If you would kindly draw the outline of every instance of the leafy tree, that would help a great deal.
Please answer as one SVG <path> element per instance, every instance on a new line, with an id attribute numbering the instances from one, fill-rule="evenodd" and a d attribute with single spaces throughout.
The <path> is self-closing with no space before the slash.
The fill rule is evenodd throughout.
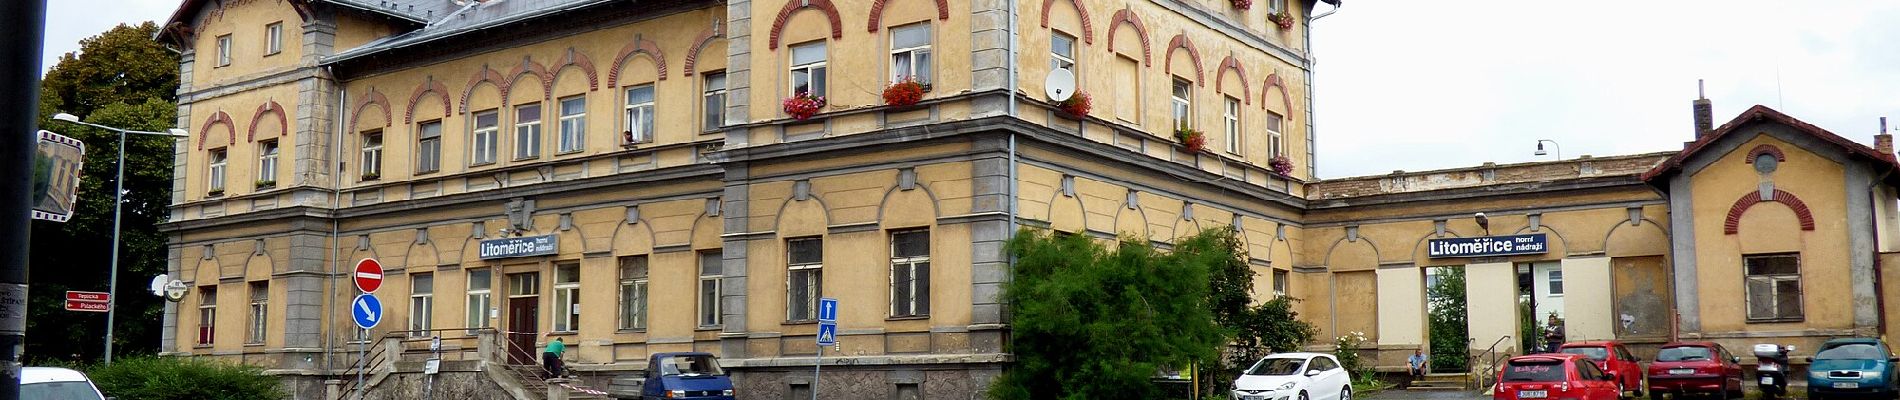
<path id="1" fill-rule="evenodd" d="M 172 357 L 137 357 L 117 361 L 110 365 L 99 365 L 89 370 L 88 375 L 106 395 L 124 399 L 173 400 L 201 399 L 254 400 L 284 398 L 279 379 L 264 374 L 261 367 L 199 359 Z"/>
<path id="2" fill-rule="evenodd" d="M 1469 351 L 1469 343 L 1465 272 L 1462 268 L 1452 267 L 1445 267 L 1438 270 L 1436 283 L 1428 288 L 1427 297 L 1430 303 L 1429 324 L 1432 369 L 1442 371 L 1465 371 L 1468 365 Z"/>
<path id="3" fill-rule="evenodd" d="M 1299 314 L 1292 309 L 1297 300 L 1289 297 L 1278 297 L 1248 309 L 1244 318 L 1236 326 L 1236 333 L 1221 374 L 1212 382 L 1215 389 L 1224 389 L 1247 368 L 1260 359 L 1272 353 L 1297 351 L 1317 334 L 1317 330 L 1310 323 L 1296 319 Z"/>
<path id="4" fill-rule="evenodd" d="M 88 148 L 73 219 L 65 223 L 35 221 L 32 230 L 34 248 L 30 259 L 29 315 L 50 317 L 29 319 L 26 357 L 30 365 L 55 359 L 96 360 L 103 354 L 104 314 L 77 314 L 62 310 L 65 290 L 103 291 L 107 287 L 112 241 L 113 192 L 119 141 L 116 133 L 50 120 L 55 113 L 67 112 L 93 123 L 135 130 L 163 131 L 176 123 L 177 56 L 151 39 L 158 26 L 148 22 L 137 26 L 121 25 L 99 35 L 81 41 L 81 52 L 68 54 L 43 77 L 39 126 L 81 140 Z M 125 187 L 115 339 L 116 354 L 154 353 L 161 338 L 162 300 L 143 291 L 150 277 L 166 272 L 165 237 L 157 231 L 157 225 L 166 221 L 171 188 L 173 140 L 142 135 L 127 138 Z"/>

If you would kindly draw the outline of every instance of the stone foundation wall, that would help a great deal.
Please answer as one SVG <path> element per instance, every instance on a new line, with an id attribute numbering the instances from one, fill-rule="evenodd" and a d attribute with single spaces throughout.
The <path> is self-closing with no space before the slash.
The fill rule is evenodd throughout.
<path id="1" fill-rule="evenodd" d="M 1001 365 L 955 365 L 947 366 L 824 366 L 822 378 L 818 383 L 819 398 L 830 400 L 962 400 L 981 399 L 985 390 L 1001 374 Z M 749 369 L 732 372 L 739 400 L 809 400 L 813 374 L 811 367 L 784 369 Z"/>
<path id="2" fill-rule="evenodd" d="M 455 400 L 512 400 L 513 398 L 483 372 L 477 371 L 445 371 L 434 376 L 434 380 L 431 384 L 428 375 L 408 372 L 393 374 L 366 393 L 365 400 L 419 400 L 432 399 Z"/>

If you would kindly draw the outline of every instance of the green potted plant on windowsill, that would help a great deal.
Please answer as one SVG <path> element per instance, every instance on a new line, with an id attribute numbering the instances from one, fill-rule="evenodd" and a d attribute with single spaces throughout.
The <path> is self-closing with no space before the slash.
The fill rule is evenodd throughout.
<path id="1" fill-rule="evenodd" d="M 260 179 L 255 182 L 255 187 L 260 190 L 274 188 L 276 183 L 274 180 L 266 179 Z"/>
<path id="2" fill-rule="evenodd" d="M 218 189 L 216 190 L 212 190 L 207 192 L 207 197 L 219 197 L 224 195 L 224 189 Z"/>
<path id="3" fill-rule="evenodd" d="M 369 173 L 364 173 L 361 177 L 361 181 L 374 181 L 380 179 L 380 173 L 371 172 Z"/>
<path id="4" fill-rule="evenodd" d="M 1189 153 L 1198 153 L 1203 151 L 1206 143 L 1205 134 L 1184 124 L 1177 127 L 1174 133 L 1175 138 L 1185 145 Z"/>
<path id="5" fill-rule="evenodd" d="M 1092 108 L 1092 100 L 1089 94 L 1085 92 L 1077 91 L 1067 99 L 1060 101 L 1054 102 L 1054 105 L 1060 113 L 1070 118 L 1077 119 L 1085 119 L 1088 115 Z"/>

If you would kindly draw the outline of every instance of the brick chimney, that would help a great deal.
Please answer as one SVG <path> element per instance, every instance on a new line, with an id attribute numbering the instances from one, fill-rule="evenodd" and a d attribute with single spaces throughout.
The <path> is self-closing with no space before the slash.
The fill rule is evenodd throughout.
<path id="1" fill-rule="evenodd" d="M 1698 98 L 1692 102 L 1693 115 L 1695 127 L 1695 137 L 1699 139 L 1713 132 L 1714 127 L 1713 123 L 1712 104 L 1710 100 L 1705 97 L 1702 80 L 1698 79 Z"/>
<path id="2" fill-rule="evenodd" d="M 1893 137 L 1889 132 L 1886 117 L 1880 117 L 1880 129 L 1879 133 L 1875 135 L 1875 149 L 1882 155 L 1888 157 L 1892 157 L 1896 154 L 1893 145 Z"/>

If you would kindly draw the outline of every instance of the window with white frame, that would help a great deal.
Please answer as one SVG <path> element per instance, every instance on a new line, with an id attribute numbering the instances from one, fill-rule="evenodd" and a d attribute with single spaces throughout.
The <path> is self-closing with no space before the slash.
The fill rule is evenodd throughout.
<path id="1" fill-rule="evenodd" d="M 249 320 L 249 330 L 246 341 L 247 344 L 263 344 L 268 333 L 267 327 L 268 315 L 268 300 L 269 292 L 267 280 L 249 283 L 249 305 L 250 309 Z"/>
<path id="2" fill-rule="evenodd" d="M 892 83 L 900 82 L 908 78 L 927 86 L 931 81 L 931 26 L 925 22 L 891 28 L 891 75 L 890 79 Z"/>
<path id="3" fill-rule="evenodd" d="M 575 96 L 559 100 L 559 123 L 558 153 L 570 153 L 582 151 L 585 147 L 585 128 L 586 124 L 585 101 L 585 96 Z"/>
<path id="4" fill-rule="evenodd" d="M 213 344 L 215 340 L 216 312 L 218 294 L 216 285 L 207 285 L 198 287 L 199 300 L 198 309 L 198 336 L 196 344 L 202 346 L 207 346 Z"/>
<path id="5" fill-rule="evenodd" d="M 1177 78 L 1173 81 L 1171 93 L 1171 105 L 1172 123 L 1175 128 L 1192 128 L 1191 99 L 1191 82 Z"/>
<path id="6" fill-rule="evenodd" d="M 702 327 L 710 327 L 722 325 L 722 318 L 719 301 L 722 294 L 723 263 L 721 251 L 705 251 L 698 254 L 699 277 L 697 303 L 698 325 Z"/>
<path id="7" fill-rule="evenodd" d="M 647 143 L 653 141 L 654 136 L 654 105 L 655 101 L 654 86 L 650 84 L 629 87 L 626 91 L 626 101 L 624 114 L 626 123 L 624 139 L 626 143 Z"/>
<path id="8" fill-rule="evenodd" d="M 225 148 L 217 148 L 209 151 L 208 180 L 207 178 L 208 190 L 214 195 L 221 194 L 225 189 L 226 165 L 228 159 L 228 155 Z"/>
<path id="9" fill-rule="evenodd" d="M 278 156 L 280 151 L 277 139 L 267 139 L 259 141 L 258 149 L 259 165 L 257 172 L 257 187 L 262 188 L 274 186 L 277 175 Z"/>
<path id="10" fill-rule="evenodd" d="M 578 326 L 580 314 L 578 297 L 580 288 L 579 264 L 561 264 L 556 267 L 554 287 L 554 311 L 553 332 L 574 332 L 578 330 Z"/>
<path id="11" fill-rule="evenodd" d="M 930 315 L 930 238 L 928 229 L 920 229 L 895 232 L 891 233 L 891 279 L 892 285 L 891 298 L 892 302 L 891 317 L 909 317 Z"/>
<path id="12" fill-rule="evenodd" d="M 1268 11 L 1271 13 L 1279 13 L 1288 10 L 1287 4 L 1287 0 L 1267 0 Z"/>
<path id="13" fill-rule="evenodd" d="M 373 130 L 362 134 L 361 155 L 361 179 L 367 181 L 379 179 L 381 175 L 383 150 L 383 136 L 381 130 Z"/>
<path id="14" fill-rule="evenodd" d="M 417 173 L 427 173 L 439 171 L 440 167 L 442 143 L 441 137 L 442 131 L 442 124 L 440 120 L 420 122 L 417 131 Z"/>
<path id="15" fill-rule="evenodd" d="M 791 91 L 794 95 L 802 93 L 814 96 L 826 96 L 826 91 L 827 50 L 825 41 L 816 41 L 807 43 L 791 46 L 790 87 Z"/>
<path id="16" fill-rule="evenodd" d="M 266 55 L 273 55 L 282 52 L 283 25 L 281 21 L 266 25 Z"/>
<path id="17" fill-rule="evenodd" d="M 1270 139 L 1269 157 L 1279 157 L 1284 155 L 1282 137 L 1282 125 L 1284 121 L 1284 116 L 1272 111 L 1267 111 L 1264 124 Z"/>
<path id="18" fill-rule="evenodd" d="M 702 124 L 702 132 L 710 132 L 718 130 L 724 125 L 725 111 L 725 102 L 728 89 L 725 74 L 721 71 L 705 73 L 703 80 L 703 109 L 704 120 Z"/>
<path id="19" fill-rule="evenodd" d="M 540 103 L 533 103 L 516 106 L 515 132 L 514 143 L 515 147 L 514 160 L 520 160 L 532 159 L 540 157 L 542 145 L 542 112 Z"/>
<path id="20" fill-rule="evenodd" d="M 498 127 L 499 119 L 497 110 L 488 110 L 474 114 L 471 135 L 471 165 L 477 165 L 490 164 L 495 162 L 498 149 Z"/>
<path id="21" fill-rule="evenodd" d="M 1240 101 L 1230 96 L 1225 97 L 1225 108 L 1223 114 L 1226 142 L 1226 149 L 1229 154 L 1239 154 L 1242 148 L 1240 110 Z"/>
<path id="22" fill-rule="evenodd" d="M 821 237 L 787 239 L 788 284 L 787 321 L 806 321 L 815 320 L 817 300 L 822 297 L 822 267 L 823 251 Z"/>
<path id="23" fill-rule="evenodd" d="M 647 328 L 648 292 L 648 258 L 644 255 L 619 257 L 619 330 L 643 330 Z"/>
<path id="24" fill-rule="evenodd" d="M 230 34 L 222 35 L 216 37 L 217 53 L 216 66 L 227 66 L 231 64 L 232 54 L 232 38 Z"/>
<path id="25" fill-rule="evenodd" d="M 465 309 L 466 313 L 465 326 L 472 332 L 476 329 L 490 327 L 490 321 L 488 316 L 491 305 L 492 283 L 491 269 L 466 269 L 466 298 Z"/>
<path id="26" fill-rule="evenodd" d="M 1069 69 L 1072 73 L 1076 72 L 1077 59 L 1076 54 L 1076 38 L 1072 36 L 1059 32 L 1052 33 L 1051 48 L 1051 69 Z"/>
<path id="27" fill-rule="evenodd" d="M 433 329 L 432 321 L 433 313 L 433 273 L 418 273 L 410 275 L 411 291 L 409 305 L 408 328 L 410 337 L 426 337 L 434 335 L 427 330 Z"/>
<path id="28" fill-rule="evenodd" d="M 1276 297 L 1285 297 L 1288 291 L 1290 275 L 1288 271 L 1276 269 L 1272 275 L 1272 288 L 1273 292 Z"/>
<path id="29" fill-rule="evenodd" d="M 1559 269 L 1554 269 L 1549 271 L 1547 278 L 1548 282 L 1547 293 L 1553 296 L 1560 296 L 1564 294 L 1563 279 L 1563 272 Z"/>
<path id="30" fill-rule="evenodd" d="M 1747 319 L 1753 322 L 1781 322 L 1801 320 L 1804 316 L 1799 253 L 1744 255 Z"/>

